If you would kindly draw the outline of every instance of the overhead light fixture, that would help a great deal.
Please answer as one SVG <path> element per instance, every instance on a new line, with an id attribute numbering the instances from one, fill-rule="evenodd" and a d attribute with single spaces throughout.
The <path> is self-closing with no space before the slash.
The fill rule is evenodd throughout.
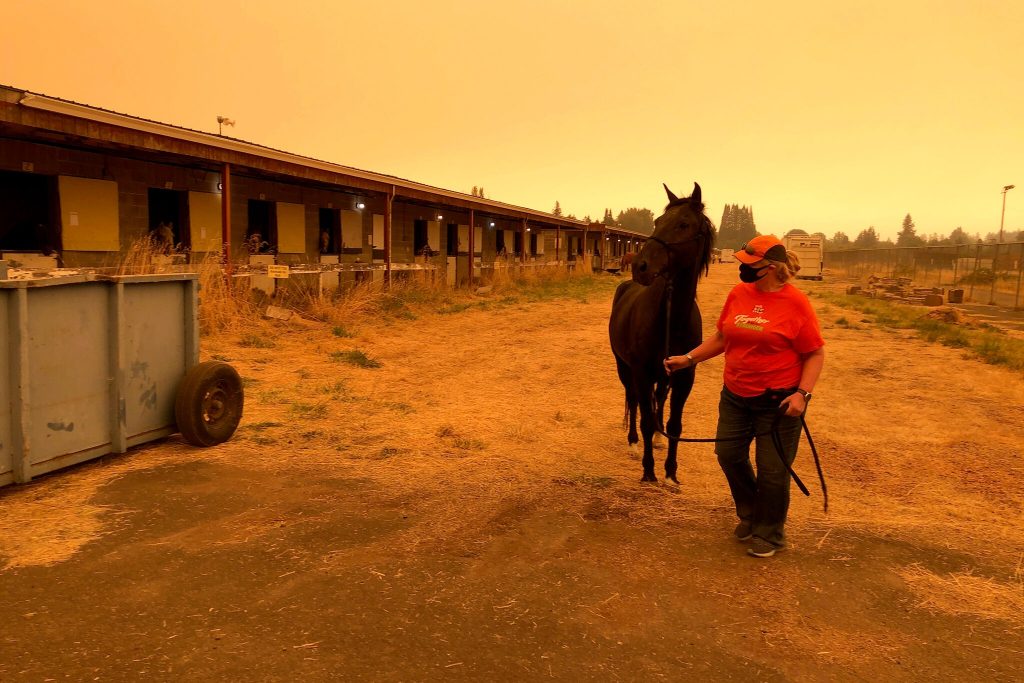
<path id="1" fill-rule="evenodd" d="M 495 227 L 495 223 L 494 222 L 490 222 L 489 225 L 489 227 Z"/>
<path id="2" fill-rule="evenodd" d="M 356 208 L 359 210 L 361 210 L 365 208 L 365 204 L 361 202 L 360 202 L 356 204 Z"/>
<path id="3" fill-rule="evenodd" d="M 439 221 L 443 219 L 443 215 L 437 215 L 437 220 Z"/>
<path id="4" fill-rule="evenodd" d="M 531 230 L 531 228 L 527 227 L 526 230 L 526 232 L 530 232 Z"/>

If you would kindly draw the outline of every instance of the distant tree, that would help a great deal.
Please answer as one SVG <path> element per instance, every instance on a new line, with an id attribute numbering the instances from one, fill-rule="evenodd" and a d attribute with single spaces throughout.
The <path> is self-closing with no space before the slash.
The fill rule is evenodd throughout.
<path id="1" fill-rule="evenodd" d="M 481 186 L 478 190 L 478 196 L 481 198 L 485 198 L 484 188 Z"/>
<path id="2" fill-rule="evenodd" d="M 737 204 L 725 206 L 721 223 L 719 227 L 716 244 L 720 248 L 738 249 L 745 243 L 758 235 L 753 218 L 752 207 L 741 206 Z"/>
<path id="3" fill-rule="evenodd" d="M 721 222 L 719 226 L 716 241 L 716 247 L 737 249 L 751 239 L 757 236 L 756 226 L 753 219 L 752 207 L 741 206 L 737 204 L 725 205 Z"/>
<path id="4" fill-rule="evenodd" d="M 859 248 L 871 248 L 878 247 L 880 243 L 880 240 L 874 226 L 870 226 L 858 234 L 853 243 L 854 247 Z"/>
<path id="5" fill-rule="evenodd" d="M 478 187 L 474 185 L 472 188 L 471 192 L 471 196 L 478 196 Z"/>
<path id="6" fill-rule="evenodd" d="M 566 216 L 569 219 L 577 220 L 576 216 L 573 214 L 571 213 Z"/>
<path id="7" fill-rule="evenodd" d="M 615 225 L 614 217 L 610 208 L 606 208 L 604 216 L 602 222 L 604 225 L 613 226 Z"/>
<path id="8" fill-rule="evenodd" d="M 556 200 L 552 213 L 555 216 L 561 216 L 563 215 L 561 207 L 560 208 L 560 203 Z"/>
<path id="9" fill-rule="evenodd" d="M 838 231 L 833 235 L 832 239 L 827 241 L 825 244 L 834 250 L 840 250 L 847 249 L 851 246 L 851 241 L 849 237 L 845 232 Z"/>
<path id="10" fill-rule="evenodd" d="M 807 232 L 801 229 L 792 229 L 785 233 L 784 237 L 795 236 L 808 236 Z"/>
<path id="11" fill-rule="evenodd" d="M 919 246 L 923 245 L 924 241 L 916 235 L 916 228 L 909 212 L 903 220 L 902 228 L 897 237 L 896 246 L 904 247 L 915 246 Z"/>
<path id="12" fill-rule="evenodd" d="M 630 208 L 619 212 L 616 220 L 616 224 L 627 229 L 643 234 L 649 235 L 653 233 L 654 227 L 654 216 L 651 210 L 644 208 Z"/>
<path id="13" fill-rule="evenodd" d="M 719 224 L 717 246 L 720 248 L 736 248 L 732 246 L 737 236 L 735 227 L 733 224 L 732 205 L 728 204 L 724 206 L 722 218 Z"/>
<path id="14" fill-rule="evenodd" d="M 583 221 L 589 224 L 593 222 L 590 215 L 588 214 L 584 216 Z"/>

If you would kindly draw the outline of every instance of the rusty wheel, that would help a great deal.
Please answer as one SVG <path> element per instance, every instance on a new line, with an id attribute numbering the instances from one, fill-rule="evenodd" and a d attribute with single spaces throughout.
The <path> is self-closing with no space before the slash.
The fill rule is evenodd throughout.
<path id="1" fill-rule="evenodd" d="M 188 371 L 180 384 L 175 401 L 175 416 L 178 428 L 184 438 L 191 444 L 204 447 L 216 445 L 228 440 L 234 433 L 242 416 L 244 397 L 241 379 L 233 367 L 226 363 L 214 360 L 197 365 Z"/>

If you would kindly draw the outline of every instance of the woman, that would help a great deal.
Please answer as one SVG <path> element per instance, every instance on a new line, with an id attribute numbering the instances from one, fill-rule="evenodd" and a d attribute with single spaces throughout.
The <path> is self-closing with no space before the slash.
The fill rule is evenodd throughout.
<path id="1" fill-rule="evenodd" d="M 755 557 L 770 557 L 785 547 L 784 527 L 789 505 L 789 474 L 768 433 L 779 411 L 785 411 L 778 424 L 786 462 L 791 464 L 796 454 L 801 428 L 800 416 L 804 413 L 824 363 L 824 349 L 817 318 L 805 294 L 787 282 L 800 269 L 798 259 L 773 235 L 755 237 L 733 255 L 740 261 L 740 283 L 731 290 L 724 305 L 715 334 L 687 354 L 666 358 L 665 367 L 669 374 L 725 353 L 724 385 L 720 398 L 716 453 L 731 490 L 740 522 L 734 532 L 739 541 L 752 541 L 747 553 Z M 750 461 L 749 445 L 757 433 L 755 449 L 756 477 Z"/>

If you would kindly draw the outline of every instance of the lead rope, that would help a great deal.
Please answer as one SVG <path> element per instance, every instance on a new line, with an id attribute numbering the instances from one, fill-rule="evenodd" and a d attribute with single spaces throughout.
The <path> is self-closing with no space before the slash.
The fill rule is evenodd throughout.
<path id="1" fill-rule="evenodd" d="M 670 381 L 664 402 L 660 406 L 656 405 L 655 415 L 657 420 L 656 431 L 667 439 L 677 442 L 694 443 L 711 443 L 735 441 L 751 439 L 770 434 L 775 450 L 787 471 L 802 493 L 809 498 L 810 492 L 785 457 L 778 425 L 785 413 L 781 412 L 774 418 L 771 427 L 768 431 L 747 436 L 720 438 L 685 438 L 681 436 L 672 436 L 666 433 L 663 422 L 663 407 L 669 401 Z M 804 415 L 800 414 L 801 425 L 810 447 L 821 486 L 823 497 L 823 512 L 828 513 L 828 491 L 819 456 Z M 668 357 L 670 351 L 671 319 L 673 284 L 670 279 L 666 289 L 666 305 L 665 350 L 664 357 Z"/>

